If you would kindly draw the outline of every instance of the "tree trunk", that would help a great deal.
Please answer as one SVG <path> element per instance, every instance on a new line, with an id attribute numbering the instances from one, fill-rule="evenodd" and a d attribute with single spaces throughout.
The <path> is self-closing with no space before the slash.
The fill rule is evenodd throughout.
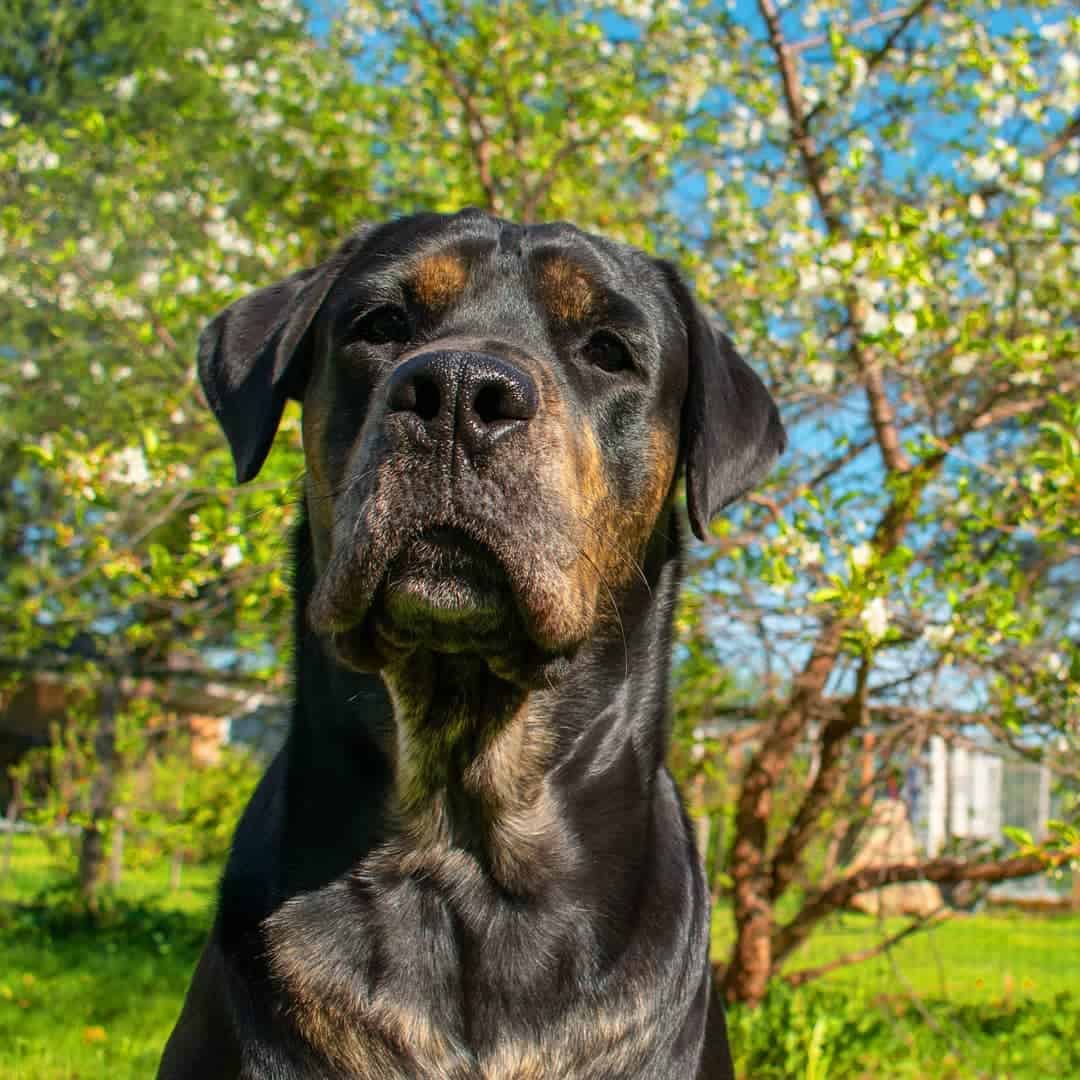
<path id="1" fill-rule="evenodd" d="M 735 815 L 732 869 L 736 938 L 724 978 L 724 993 L 728 1000 L 755 1004 L 763 998 L 772 969 L 771 941 L 774 928 L 773 904 L 770 898 L 772 875 L 767 861 L 768 827 L 777 780 L 792 758 L 807 727 L 812 707 L 819 699 L 836 662 L 843 630 L 839 622 L 826 626 L 820 634 L 811 657 L 797 681 L 795 692 L 748 766 L 741 785 Z"/>
<path id="2" fill-rule="evenodd" d="M 110 883 L 113 888 L 117 888 L 121 883 L 123 871 L 124 849 L 125 832 L 122 817 L 117 813 L 112 839 L 110 855 Z"/>
<path id="3" fill-rule="evenodd" d="M 107 868 L 105 826 L 112 816 L 112 806 L 116 783 L 117 760 L 116 745 L 116 720 L 118 708 L 118 689 L 115 676 L 109 678 L 100 696 L 99 722 L 94 740 L 94 754 L 96 769 L 90 790 L 89 820 L 82 830 L 79 854 L 78 879 L 81 899 L 90 910 L 97 910 L 101 885 L 105 882 Z"/>

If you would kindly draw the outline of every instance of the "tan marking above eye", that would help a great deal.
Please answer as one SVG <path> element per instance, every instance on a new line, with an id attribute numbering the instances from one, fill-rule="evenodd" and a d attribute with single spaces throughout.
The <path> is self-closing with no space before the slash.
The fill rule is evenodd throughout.
<path id="1" fill-rule="evenodd" d="M 412 276 L 412 282 L 418 301 L 432 308 L 445 308 L 458 298 L 464 290 L 468 279 L 467 267 L 461 257 L 451 253 L 439 253 L 425 257 L 419 262 Z"/>
<path id="2" fill-rule="evenodd" d="M 566 321 L 581 321 L 593 311 L 597 302 L 597 295 L 594 285 L 581 267 L 564 257 L 554 257 L 544 263 L 540 273 L 540 282 L 542 298 L 550 313 L 558 319 Z"/>

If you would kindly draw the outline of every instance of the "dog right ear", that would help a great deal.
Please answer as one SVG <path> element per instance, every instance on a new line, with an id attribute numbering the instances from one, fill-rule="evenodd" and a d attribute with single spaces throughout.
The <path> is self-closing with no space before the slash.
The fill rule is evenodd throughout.
<path id="1" fill-rule="evenodd" d="M 238 482 L 243 483 L 256 476 L 269 452 L 287 399 L 300 397 L 311 365 L 312 325 L 330 289 L 361 240 L 356 234 L 325 262 L 239 300 L 218 314 L 201 333 L 198 350 L 198 374 L 208 401 L 230 443 Z"/>

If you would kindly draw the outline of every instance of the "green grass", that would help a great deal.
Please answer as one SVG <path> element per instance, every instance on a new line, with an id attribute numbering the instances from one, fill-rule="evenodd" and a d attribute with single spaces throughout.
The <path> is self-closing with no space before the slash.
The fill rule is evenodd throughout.
<path id="1" fill-rule="evenodd" d="M 786 1080 L 790 1077 L 874 1080 L 959 1080 L 969 1078 L 1032 1080 L 1080 1077 L 1080 915 L 1029 915 L 1016 910 L 955 916 L 899 943 L 889 954 L 833 971 L 794 994 L 779 986 L 756 1014 L 736 1009 L 728 1015 L 739 1076 L 761 1080 Z M 787 965 L 786 971 L 819 966 L 848 953 L 869 948 L 907 924 L 902 919 L 878 920 L 852 912 L 829 918 Z M 733 936 L 730 912 L 722 909 L 714 915 L 713 954 L 722 961 Z"/>
<path id="2" fill-rule="evenodd" d="M 969 1077 L 1041 1080 L 1080 1075 L 1080 918 L 1001 913 L 953 918 L 924 937 L 907 939 L 892 956 L 841 970 L 798 992 L 777 988 L 759 1011 L 733 1009 L 728 1017 L 740 1075 L 745 1080 L 952 1080 Z M 66 842 L 47 847 L 37 838 L 16 836 L 9 871 L 0 880 L 0 1076 L 6 1080 L 130 1080 L 152 1076 L 164 1042 L 174 1022 L 211 915 L 216 868 L 185 868 L 182 889 L 169 890 L 167 869 L 158 863 L 130 869 L 97 924 L 72 913 L 62 886 L 73 866 Z M 897 925 L 845 914 L 830 921 L 793 960 L 792 967 L 812 966 L 872 943 Z M 729 912 L 719 910 L 713 927 L 716 955 L 722 958 L 731 935 Z M 7 838 L 0 836 L 0 873 Z"/>
<path id="3" fill-rule="evenodd" d="M 955 1003 L 977 1003 L 1021 996 L 1046 1002 L 1062 991 L 1080 994 L 1080 915 L 1034 915 L 1014 910 L 1001 910 L 973 915 L 953 915 L 944 922 L 901 941 L 890 953 L 822 976 L 821 984 L 836 989 L 853 989 L 876 994 L 909 994 L 924 998 L 943 998 Z M 888 918 L 881 923 L 869 916 L 845 912 L 827 921 L 791 959 L 785 971 L 817 967 L 845 954 L 872 947 L 907 924 L 905 919 Z M 718 910 L 714 919 L 713 954 L 722 961 L 734 936 L 729 911 Z"/>
<path id="4" fill-rule="evenodd" d="M 46 844 L 37 837 L 15 836 L 7 874 L 0 878 L 0 1077 L 12 1080 L 126 1080 L 153 1076 L 165 1038 L 174 1023 L 212 913 L 217 867 L 184 867 L 179 890 L 169 889 L 168 868 L 161 862 L 126 870 L 116 894 L 108 897 L 104 913 L 96 923 L 70 912 L 65 886 L 74 865 L 70 842 L 61 838 Z M 0 836 L 0 871 L 9 837 Z"/>
<path id="5" fill-rule="evenodd" d="M 74 871 L 76 853 L 73 838 L 62 836 L 44 837 L 24 834 L 1 834 L 0 839 L 0 903 L 26 903 L 43 891 L 54 887 Z M 220 868 L 213 866 L 185 866 L 182 871 L 179 889 L 170 889 L 168 865 L 161 859 L 140 858 L 137 850 L 131 853 L 136 863 L 125 867 L 118 894 L 125 902 L 135 905 L 144 904 L 166 912 L 175 911 L 204 914 L 212 907 Z M 10 858 L 6 851 L 10 843 Z"/>

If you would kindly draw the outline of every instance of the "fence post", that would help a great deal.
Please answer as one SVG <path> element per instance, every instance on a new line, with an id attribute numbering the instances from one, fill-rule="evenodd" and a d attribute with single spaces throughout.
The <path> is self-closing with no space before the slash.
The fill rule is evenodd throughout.
<path id="1" fill-rule="evenodd" d="M 116 776 L 116 729 L 117 713 L 120 707 L 119 678 L 115 671 L 106 670 L 107 681 L 100 691 L 97 706 L 99 711 L 93 746 L 96 771 L 90 786 L 88 813 L 89 820 L 82 828 L 79 847 L 78 874 L 80 893 L 88 908 L 95 910 L 98 904 L 98 894 L 106 866 L 106 849 L 103 823 L 110 816 Z"/>
<path id="2" fill-rule="evenodd" d="M 2 862 L 0 866 L 0 882 L 5 881 L 10 871 L 15 832 L 15 826 L 20 808 L 21 788 L 21 783 L 20 779 L 15 779 L 13 786 L 13 793 L 7 809 L 7 818 L 8 828 Z"/>

